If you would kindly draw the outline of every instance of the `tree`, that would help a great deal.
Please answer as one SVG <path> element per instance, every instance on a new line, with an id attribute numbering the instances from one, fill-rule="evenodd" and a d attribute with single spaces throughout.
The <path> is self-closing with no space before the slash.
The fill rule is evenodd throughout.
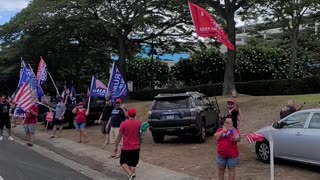
<path id="1" fill-rule="evenodd" d="M 235 20 L 235 12 L 241 8 L 247 8 L 248 5 L 250 0 L 226 0 L 222 2 L 221 0 L 199 0 L 196 2 L 204 3 L 208 4 L 210 7 L 214 8 L 214 9 L 218 15 L 226 21 L 227 29 L 227 33 L 230 41 L 235 47 L 236 45 L 236 40 L 235 42 L 236 37 L 235 28 L 236 23 Z M 234 75 L 234 70 L 236 58 L 236 50 L 234 51 L 228 50 L 227 55 L 227 61 L 225 67 L 224 79 L 223 88 L 223 94 L 229 94 L 233 92 L 235 92 Z"/>
<path id="2" fill-rule="evenodd" d="M 133 82 L 133 86 L 135 90 L 140 89 L 144 89 L 148 87 L 150 87 L 151 82 L 155 82 L 155 86 L 161 87 L 167 83 L 169 74 L 169 68 L 167 64 L 158 60 L 154 60 L 137 57 L 135 57 L 135 58 L 129 61 L 128 62 L 128 80 Z"/>
<path id="3" fill-rule="evenodd" d="M 289 32 L 291 41 L 291 57 L 289 65 L 289 72 L 288 76 L 290 80 L 294 78 L 294 71 L 295 71 L 294 67 L 297 60 L 298 42 L 300 29 L 303 21 L 304 17 L 313 15 L 319 12 L 320 6 L 319 0 L 255 0 L 255 2 L 247 12 L 251 12 L 243 14 L 245 19 L 252 19 L 250 18 L 259 19 L 265 21 L 277 22 L 281 22 L 282 26 L 285 31 Z"/>
<path id="4" fill-rule="evenodd" d="M 77 1 L 70 1 L 70 3 L 87 13 L 91 14 L 104 28 L 106 37 L 108 37 L 108 40 L 113 42 L 116 52 L 119 56 L 119 60 L 116 62 L 120 71 L 126 80 L 126 60 L 133 54 L 132 50 L 137 49 L 135 47 L 143 43 L 149 43 L 153 39 L 160 37 L 158 44 L 166 45 L 168 47 L 170 40 L 176 39 L 176 37 L 183 38 L 183 36 L 187 36 L 191 35 L 191 31 L 184 25 L 192 23 L 190 18 L 186 0 L 130 0 L 132 1 L 124 0 L 79 0 Z"/>
<path id="5" fill-rule="evenodd" d="M 222 55 L 216 48 L 211 48 L 213 49 L 208 49 L 204 51 L 194 53 L 190 59 L 181 60 L 172 67 L 171 72 L 172 76 L 177 80 L 182 82 L 188 86 L 205 84 L 210 83 L 220 83 L 223 79 L 223 74 L 225 63 L 225 61 Z"/>

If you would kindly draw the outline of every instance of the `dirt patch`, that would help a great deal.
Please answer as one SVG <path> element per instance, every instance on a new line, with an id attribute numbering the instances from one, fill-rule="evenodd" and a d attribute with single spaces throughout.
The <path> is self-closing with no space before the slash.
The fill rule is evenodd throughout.
<path id="1" fill-rule="evenodd" d="M 202 144 L 195 143 L 189 138 L 166 137 L 165 143 L 159 144 L 155 144 L 152 139 L 151 133 L 147 133 L 142 148 L 141 155 L 141 159 L 146 162 L 174 170 L 207 180 L 212 179 L 217 179 L 217 168 L 215 163 L 216 153 L 216 143 L 212 137 L 208 137 L 207 141 Z M 279 111 L 282 106 L 286 104 L 288 99 L 295 99 L 297 106 L 306 101 L 305 108 L 314 108 L 319 106 L 320 95 L 301 95 L 299 96 L 273 96 L 265 97 L 241 96 L 237 99 L 240 101 L 240 107 L 243 114 L 243 119 L 240 126 L 240 131 L 243 133 L 255 131 L 262 127 L 267 126 L 279 119 Z M 251 152 L 250 146 L 244 138 L 239 144 L 241 164 L 237 171 L 237 180 L 266 180 L 270 179 L 269 174 L 269 165 L 261 162 L 257 159 L 256 155 Z M 277 160 L 275 166 L 275 179 L 295 180 L 300 179 L 316 180 L 320 179 L 320 175 L 318 171 L 318 167 L 310 166 L 298 163 Z M 113 151 L 113 146 L 103 147 L 104 137 L 100 132 L 99 125 L 87 128 L 90 142 L 88 144 L 109 151 Z M 126 107 L 135 107 L 138 111 L 138 117 L 142 120 L 146 120 L 148 111 L 152 102 L 136 102 L 126 104 Z M 75 130 L 65 130 L 62 135 L 68 139 L 75 140 Z M 217 97 L 222 111 L 226 110 L 226 103 L 227 97 Z"/>

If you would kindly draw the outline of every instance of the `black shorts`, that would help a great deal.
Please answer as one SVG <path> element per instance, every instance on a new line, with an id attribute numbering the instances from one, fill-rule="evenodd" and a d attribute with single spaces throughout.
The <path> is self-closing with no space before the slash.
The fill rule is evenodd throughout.
<path id="1" fill-rule="evenodd" d="M 123 165 L 121 164 L 126 164 L 131 167 L 136 167 L 139 161 L 139 159 L 140 149 L 135 149 L 137 150 L 121 150 L 120 164 Z"/>
<path id="2" fill-rule="evenodd" d="M 0 129 L 4 129 L 5 126 L 7 129 L 11 129 L 11 123 L 9 118 L 7 119 L 1 119 L 0 122 Z"/>
<path id="3" fill-rule="evenodd" d="M 54 125 L 62 125 L 63 124 L 63 120 L 61 119 L 62 120 L 55 118 L 53 122 Z"/>

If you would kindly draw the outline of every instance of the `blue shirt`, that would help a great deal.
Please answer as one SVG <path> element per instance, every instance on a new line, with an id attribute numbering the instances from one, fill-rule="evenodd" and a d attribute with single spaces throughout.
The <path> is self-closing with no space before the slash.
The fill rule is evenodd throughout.
<path id="1" fill-rule="evenodd" d="M 122 108 L 121 107 L 117 107 L 113 109 L 111 115 L 111 127 L 118 128 L 119 128 L 122 122 L 126 120 L 125 114 Z"/>

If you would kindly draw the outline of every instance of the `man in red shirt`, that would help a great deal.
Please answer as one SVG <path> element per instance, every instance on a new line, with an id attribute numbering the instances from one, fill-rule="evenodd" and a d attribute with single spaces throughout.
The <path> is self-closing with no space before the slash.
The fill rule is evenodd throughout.
<path id="1" fill-rule="evenodd" d="M 25 131 L 27 135 L 27 142 L 28 140 L 27 146 L 32 147 L 34 143 L 34 135 L 36 127 L 37 121 L 38 109 L 37 105 L 33 105 L 30 109 L 26 111 L 26 117 L 24 121 L 24 125 Z"/>
<path id="2" fill-rule="evenodd" d="M 135 178 L 136 177 L 135 172 L 135 168 L 137 165 L 139 161 L 140 146 L 140 142 L 139 138 L 141 122 L 140 121 L 135 119 L 136 115 L 136 110 L 133 108 L 129 108 L 127 114 L 128 112 L 129 119 L 128 119 L 121 123 L 119 131 L 119 134 L 115 143 L 115 150 L 113 151 L 117 152 L 118 150 L 118 145 L 123 137 L 123 147 L 122 147 L 120 159 L 120 163 L 123 169 L 129 176 L 129 180 L 131 180 Z"/>

